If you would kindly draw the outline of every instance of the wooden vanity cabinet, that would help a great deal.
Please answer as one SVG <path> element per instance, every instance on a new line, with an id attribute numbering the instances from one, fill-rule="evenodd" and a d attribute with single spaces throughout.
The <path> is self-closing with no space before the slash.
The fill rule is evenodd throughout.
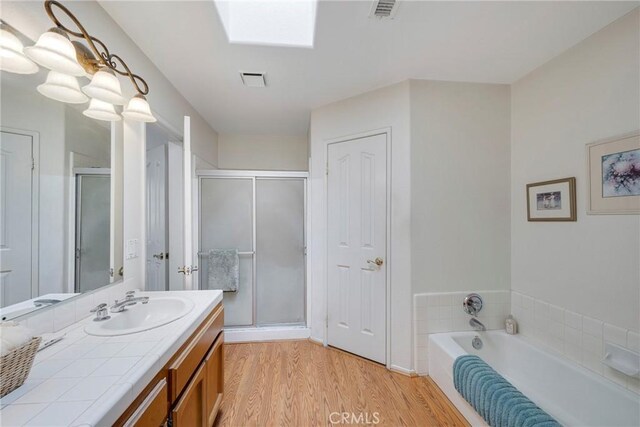
<path id="1" fill-rule="evenodd" d="M 158 427 L 162 425 L 169 425 L 173 427 L 209 427 L 213 425 L 222 400 L 224 384 L 224 334 L 222 330 L 224 322 L 222 304 L 219 304 L 203 322 L 136 399 L 115 424 L 116 426 L 147 427 Z"/>

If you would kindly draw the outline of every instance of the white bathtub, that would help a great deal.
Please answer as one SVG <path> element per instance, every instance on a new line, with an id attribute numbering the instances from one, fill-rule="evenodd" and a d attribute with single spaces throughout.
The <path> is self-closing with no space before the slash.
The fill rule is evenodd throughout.
<path id="1" fill-rule="evenodd" d="M 519 336 L 511 336 L 502 331 L 445 333 L 430 335 L 428 344 L 429 374 L 470 423 L 475 426 L 486 426 L 485 422 L 465 400 L 455 390 L 452 379 L 452 369 L 454 360 L 459 356 L 465 354 L 477 354 L 529 398 L 565 426 L 592 426 L 596 427 L 631 426 L 640 426 L 640 396 L 615 384 L 604 378 L 583 368 L 560 356 L 541 350 Z M 472 338 L 478 334 L 485 345 L 479 351 L 472 348 Z"/>

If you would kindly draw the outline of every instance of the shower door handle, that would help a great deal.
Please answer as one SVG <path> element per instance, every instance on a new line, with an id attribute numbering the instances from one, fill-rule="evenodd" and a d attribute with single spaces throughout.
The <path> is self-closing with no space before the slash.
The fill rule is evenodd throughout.
<path id="1" fill-rule="evenodd" d="M 199 270 L 198 266 L 185 266 L 181 267 L 178 267 L 178 273 L 182 273 L 185 275 L 189 275 L 194 272 L 196 272 Z"/>

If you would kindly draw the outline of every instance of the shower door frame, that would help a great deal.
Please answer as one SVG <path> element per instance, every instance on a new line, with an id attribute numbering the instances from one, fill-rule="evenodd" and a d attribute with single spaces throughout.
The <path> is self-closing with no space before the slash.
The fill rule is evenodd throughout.
<path id="1" fill-rule="evenodd" d="M 211 178 L 224 179 L 251 179 L 252 183 L 252 321 L 251 325 L 225 326 L 225 329 L 233 329 L 287 327 L 308 327 L 308 321 L 309 303 L 307 290 L 308 273 L 307 258 L 308 242 L 307 223 L 308 183 L 309 173 L 305 171 L 269 171 L 247 170 L 195 170 L 198 184 L 197 193 L 197 207 L 194 220 L 197 225 L 197 246 L 194 251 L 198 266 L 200 262 L 200 252 L 207 249 L 201 247 L 201 196 L 202 180 Z M 304 302 L 303 306 L 304 320 L 300 324 L 290 323 L 257 325 L 257 316 L 257 228 L 256 181 L 259 179 L 301 179 L 303 183 L 303 255 L 304 259 L 303 266 L 303 286 Z M 198 289 L 202 289 L 201 285 L 202 275 L 198 275 Z"/>
<path id="2" fill-rule="evenodd" d="M 83 177 L 92 176 L 109 177 L 111 189 L 113 177 L 111 173 L 111 168 L 97 167 L 79 167 L 73 169 L 72 173 L 73 197 L 72 203 L 75 205 L 73 210 L 72 219 L 74 225 L 72 238 L 73 246 L 73 269 L 69 269 L 73 272 L 73 277 L 69 284 L 72 285 L 70 292 L 83 292 L 78 288 L 81 284 L 79 281 L 81 262 L 78 257 L 79 243 L 80 245 L 82 234 L 82 183 Z M 109 280 L 109 284 L 114 283 L 115 273 L 113 268 L 114 264 L 112 259 L 113 247 L 114 241 L 110 238 Z M 110 235 L 113 228 L 113 223 L 114 219 L 111 215 L 112 210 L 111 207 L 113 202 L 112 197 L 112 193 L 110 190 L 110 212 L 109 219 Z"/>

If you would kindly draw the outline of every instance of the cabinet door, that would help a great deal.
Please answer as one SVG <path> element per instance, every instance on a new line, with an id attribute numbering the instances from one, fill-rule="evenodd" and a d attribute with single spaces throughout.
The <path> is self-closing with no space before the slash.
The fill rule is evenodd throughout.
<path id="1" fill-rule="evenodd" d="M 223 334 L 222 332 L 205 358 L 206 374 L 206 403 L 205 407 L 209 426 L 212 426 L 219 410 L 223 395 L 224 375 L 224 357 Z"/>
<path id="2" fill-rule="evenodd" d="M 138 408 L 124 424 L 124 427 L 158 427 L 164 424 L 167 417 L 168 402 L 167 383 L 166 379 L 162 379 L 151 391 Z"/>
<path id="3" fill-rule="evenodd" d="M 206 411 L 206 364 L 203 363 L 199 368 L 190 382 L 176 405 L 172 411 L 171 415 L 173 424 L 173 427 L 208 427 L 208 419 Z"/>

